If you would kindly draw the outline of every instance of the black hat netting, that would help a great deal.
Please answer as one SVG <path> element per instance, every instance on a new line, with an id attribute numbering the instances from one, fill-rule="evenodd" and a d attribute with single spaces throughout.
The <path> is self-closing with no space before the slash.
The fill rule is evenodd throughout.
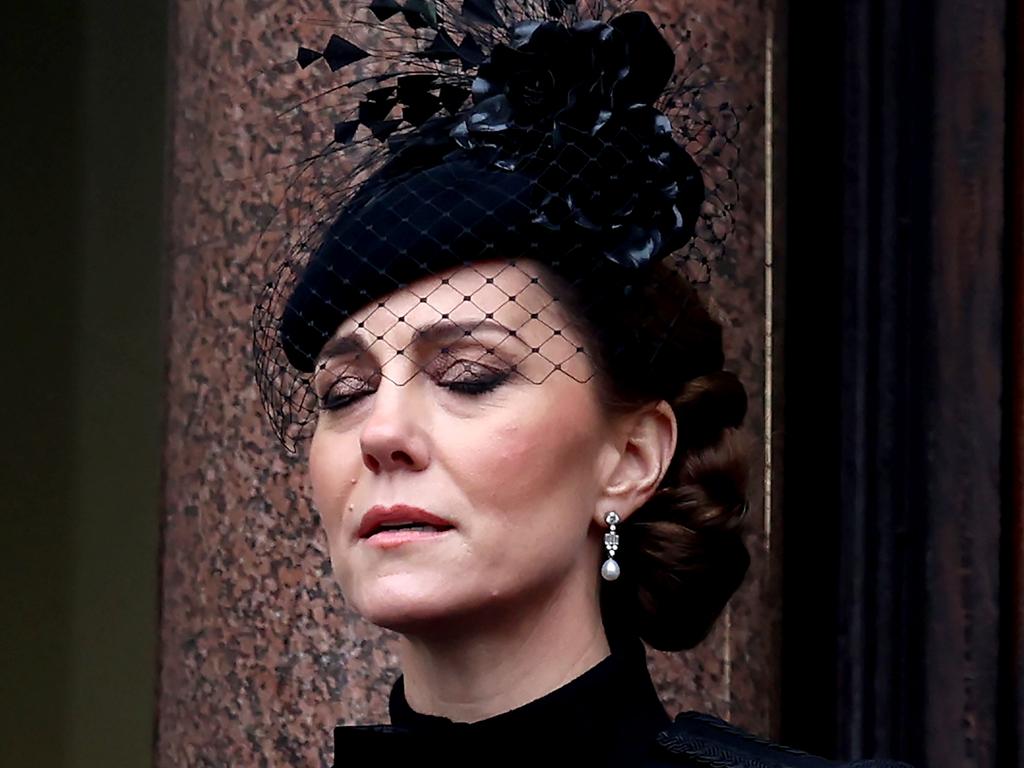
<path id="1" fill-rule="evenodd" d="M 593 376 L 597 359 L 649 379 L 697 375 L 672 347 L 684 298 L 663 295 L 665 264 L 695 283 L 706 282 L 731 228 L 735 183 L 737 117 L 728 103 L 708 104 L 715 87 L 688 30 L 673 23 L 656 24 L 646 13 L 604 3 L 468 0 L 457 2 L 375 0 L 356 9 L 353 18 L 319 50 L 299 48 L 301 67 L 325 66 L 339 75 L 339 83 L 313 100 L 333 131 L 329 147 L 299 166 L 290 188 L 289 236 L 274 244 L 267 281 L 254 313 L 254 352 L 260 393 L 277 435 L 289 447 L 310 434 L 320 411 L 343 409 L 379 386 L 382 378 L 403 385 L 422 372 L 440 385 L 467 394 L 484 391 L 498 378 L 514 376 L 539 384 L 557 371 L 583 382 Z"/>

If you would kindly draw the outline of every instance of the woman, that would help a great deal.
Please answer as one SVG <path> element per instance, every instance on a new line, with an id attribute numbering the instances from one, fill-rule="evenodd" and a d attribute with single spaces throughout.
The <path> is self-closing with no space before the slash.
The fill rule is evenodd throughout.
<path id="1" fill-rule="evenodd" d="M 690 713 L 672 722 L 650 682 L 641 639 L 664 651 L 693 647 L 704 638 L 749 565 L 738 528 L 746 510 L 746 452 L 738 431 L 747 409 L 744 388 L 723 366 L 721 329 L 668 257 L 692 241 L 707 194 L 702 172 L 674 135 L 668 114 L 676 55 L 646 13 L 601 14 L 566 3 L 503 5 L 476 0 L 456 9 L 432 3 L 372 3 L 377 19 L 424 31 L 425 47 L 395 55 L 424 67 L 379 79 L 335 134 L 344 147 L 362 131 L 382 142 L 376 165 L 334 211 L 307 259 L 284 263 L 256 312 L 256 352 L 262 394 L 280 436 L 312 429 L 308 466 L 335 573 L 350 606 L 369 621 L 399 633 L 402 674 L 390 694 L 391 726 L 341 726 L 334 735 L 337 767 L 368 757 L 385 766 L 406 758 L 444 764 L 510 764 L 528 759 L 571 765 L 817 766 L 827 762 L 760 741 L 707 716 Z M 369 56 L 361 47 L 335 36 L 322 53 L 300 49 L 304 67 L 321 56 L 336 70 Z"/>

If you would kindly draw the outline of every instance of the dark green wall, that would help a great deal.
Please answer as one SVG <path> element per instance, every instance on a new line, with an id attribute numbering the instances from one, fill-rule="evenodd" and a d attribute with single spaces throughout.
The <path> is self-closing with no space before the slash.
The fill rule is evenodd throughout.
<path id="1" fill-rule="evenodd" d="M 164 0 L 81 0 L 52 6 L 23 2 L 5 4 L 2 47 L 4 112 L 0 167 L 4 278 L 0 320 L 7 331 L 3 368 L 3 454 L 0 494 L 3 515 L 0 604 L 0 698 L 4 766 L 145 766 L 151 763 L 156 662 L 158 543 L 163 366 L 162 317 L 162 250 L 167 28 L 168 12 Z"/>

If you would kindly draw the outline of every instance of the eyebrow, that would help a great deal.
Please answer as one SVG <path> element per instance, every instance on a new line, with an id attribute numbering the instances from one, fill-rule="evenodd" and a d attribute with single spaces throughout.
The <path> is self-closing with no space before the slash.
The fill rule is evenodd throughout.
<path id="1" fill-rule="evenodd" d="M 437 343 L 466 337 L 480 331 L 497 331 L 506 336 L 510 336 L 523 343 L 516 335 L 516 331 L 490 318 L 472 321 L 456 321 L 445 319 L 425 327 L 416 329 L 409 346 L 427 342 Z M 319 362 L 335 357 L 351 353 L 360 354 L 366 352 L 368 348 L 364 340 L 353 334 L 333 338 L 324 345 L 318 358 Z"/>

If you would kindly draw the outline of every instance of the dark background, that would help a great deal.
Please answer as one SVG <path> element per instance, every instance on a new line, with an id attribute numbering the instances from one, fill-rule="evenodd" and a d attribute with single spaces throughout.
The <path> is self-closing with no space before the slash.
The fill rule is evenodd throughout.
<path id="1" fill-rule="evenodd" d="M 1024 132 L 1021 58 L 1024 36 L 1020 3 L 895 0 L 789 4 L 786 21 L 785 173 L 784 341 L 785 445 L 781 471 L 786 479 L 783 595 L 782 732 L 787 740 L 825 754 L 898 756 L 921 766 L 1021 766 L 1024 666 L 1021 653 L 1024 490 L 1024 270 L 1022 205 Z"/>
<path id="2" fill-rule="evenodd" d="M 3 453 L 0 507 L 3 511 L 0 606 L 0 761 L 4 766 L 145 766 L 151 764 L 156 654 L 161 401 L 163 354 L 161 333 L 162 209 L 166 117 L 168 9 L 163 0 L 75 0 L 51 3 L 5 2 L 2 15 L 2 135 L 3 297 L 0 321 L 7 330 L 3 369 Z"/>

